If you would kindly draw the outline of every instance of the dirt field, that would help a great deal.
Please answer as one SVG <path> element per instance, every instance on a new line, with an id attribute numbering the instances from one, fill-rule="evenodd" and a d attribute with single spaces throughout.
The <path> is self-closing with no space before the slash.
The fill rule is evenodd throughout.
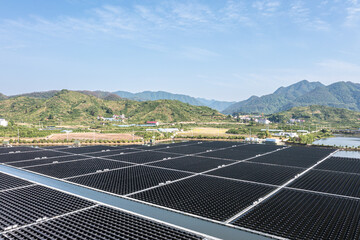
<path id="1" fill-rule="evenodd" d="M 207 136 L 231 136 L 230 134 L 226 134 L 226 131 L 229 129 L 219 128 L 194 128 L 192 130 L 180 133 L 178 133 L 178 136 L 200 136 L 198 135 Z"/>
<path id="2" fill-rule="evenodd" d="M 75 140 L 123 140 L 134 140 L 141 139 L 141 138 L 136 136 L 132 136 L 132 134 L 126 133 L 115 134 L 89 133 L 71 133 L 67 134 L 66 133 L 62 134 L 54 134 L 47 137 L 46 139 L 55 140 L 62 140 L 66 139 L 70 140 L 74 139 Z"/>

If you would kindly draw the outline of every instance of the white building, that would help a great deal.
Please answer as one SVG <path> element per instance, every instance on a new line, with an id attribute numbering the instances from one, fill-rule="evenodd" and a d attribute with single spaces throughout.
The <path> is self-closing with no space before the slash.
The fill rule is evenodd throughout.
<path id="1" fill-rule="evenodd" d="M 7 127 L 8 125 L 8 121 L 4 120 L 6 119 L 1 119 L 0 117 L 0 126 Z"/>
<path id="2" fill-rule="evenodd" d="M 267 119 L 258 119 L 257 123 L 258 122 L 260 124 L 266 124 L 266 125 L 271 123 L 272 122 Z"/>

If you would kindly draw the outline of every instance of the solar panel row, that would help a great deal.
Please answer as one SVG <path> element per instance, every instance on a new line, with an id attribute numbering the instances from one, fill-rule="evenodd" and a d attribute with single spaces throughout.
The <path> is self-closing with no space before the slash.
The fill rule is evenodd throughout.
<path id="1" fill-rule="evenodd" d="M 175 180 L 189 176 L 191 174 L 183 172 L 168 170 L 145 166 L 134 166 L 136 167 L 131 167 L 117 170 L 100 173 L 68 179 L 71 182 L 108 192 L 121 195 L 127 194 L 148 188 L 159 185 L 159 184 Z"/>
<path id="2" fill-rule="evenodd" d="M 289 185 L 289 187 L 297 188 L 315 191 L 336 194 L 348 196 L 356 197 L 360 198 L 360 175 L 351 174 L 338 172 L 329 172 L 325 171 L 311 170 L 303 176 L 296 181 Z"/>
<path id="3" fill-rule="evenodd" d="M 266 155 L 250 160 L 250 162 L 256 162 L 274 164 L 288 166 L 293 166 L 297 167 L 308 168 L 327 156 L 335 150 L 329 149 L 309 147 L 291 147 L 275 153 L 270 155 Z"/>
<path id="4" fill-rule="evenodd" d="M 31 183 L 27 181 L 11 176 L 6 174 L 4 174 L 0 172 L 0 191 L 8 189 L 10 189 L 23 186 L 30 185 Z"/>
<path id="5" fill-rule="evenodd" d="M 231 217 L 247 206 L 251 204 L 260 197 L 270 192 L 275 188 L 263 185 L 247 183 L 211 177 L 209 176 L 197 176 L 163 186 L 139 193 L 129 197 L 133 198 L 165 207 L 204 217 L 215 220 L 223 221 Z"/>
<path id="6" fill-rule="evenodd" d="M 202 239 L 200 236 L 171 227 L 140 217 L 104 206 L 95 204 L 89 201 L 58 191 L 42 186 L 36 185 L 22 188 L 9 190 L 4 192 L 0 192 L 0 239 L 179 239 Z M 19 183 L 28 184 L 32 183 L 6 174 L 0 173 L 1 179 L 7 181 L 16 179 Z M 13 187 L 11 183 L 8 187 Z"/>
<path id="7" fill-rule="evenodd" d="M 7 233 L 2 236 L 5 239 L 136 239 L 147 240 L 151 239 L 168 240 L 178 240 L 182 239 L 190 240 L 201 239 L 199 236 L 182 231 L 151 221 L 123 212 L 119 211 L 103 206 L 97 206 L 97 207 L 38 224 Z"/>
<path id="8" fill-rule="evenodd" d="M 257 207 L 250 212 L 233 223 L 235 225 L 291 239 L 360 239 L 360 201 L 337 197 L 331 197 L 324 195 L 291 190 L 282 190 L 278 194 Z"/>
<path id="9" fill-rule="evenodd" d="M 360 159 L 356 158 L 349 158 L 335 157 L 331 157 L 316 167 L 316 169 L 324 170 L 328 170 L 340 172 L 344 172 L 351 173 L 360 174 Z"/>

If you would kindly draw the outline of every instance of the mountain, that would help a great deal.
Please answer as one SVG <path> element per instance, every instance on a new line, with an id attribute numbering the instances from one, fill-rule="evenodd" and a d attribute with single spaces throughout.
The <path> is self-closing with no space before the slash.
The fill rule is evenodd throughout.
<path id="1" fill-rule="evenodd" d="M 246 113 L 262 113 L 269 114 L 287 110 L 297 106 L 321 105 L 348 109 L 356 111 L 360 111 L 360 84 L 349 82 L 339 82 L 326 86 L 318 82 L 311 82 L 304 80 L 287 87 L 281 87 L 273 93 L 259 97 L 253 96 L 248 99 L 231 105 L 223 111 L 223 113 L 230 114 L 239 112 Z"/>
<path id="2" fill-rule="evenodd" d="M 121 100 L 123 99 L 118 95 L 110 92 L 102 91 L 91 91 L 84 90 L 80 91 L 76 91 L 87 95 L 88 95 L 92 96 L 106 100 L 110 100 L 114 101 Z"/>
<path id="3" fill-rule="evenodd" d="M 132 93 L 124 91 L 118 91 L 113 93 L 116 94 L 123 98 L 139 101 L 150 101 L 166 99 L 169 100 L 176 100 L 193 105 L 198 106 L 207 106 L 215 109 L 219 111 L 223 110 L 229 106 L 235 102 L 232 102 L 222 101 L 203 99 L 205 98 L 195 98 L 187 95 L 168 93 L 170 92 L 159 91 L 153 92 L 155 91 L 147 91 L 136 93 Z"/>
<path id="4" fill-rule="evenodd" d="M 98 115 L 106 117 L 110 117 L 114 114 L 124 114 L 132 122 L 143 122 L 149 120 L 167 122 L 190 121 L 212 121 L 215 119 L 221 119 L 225 116 L 210 108 L 201 106 L 194 106 L 173 100 L 167 100 L 147 101 L 141 102 L 129 100 L 119 100 L 115 101 L 102 99 L 94 96 L 74 91 L 65 90 L 61 90 L 52 97 L 46 99 L 24 96 L 14 97 L 0 101 L 0 116 L 16 121 L 35 123 L 41 121 L 54 124 L 59 122 L 73 124 L 87 124 L 95 121 Z"/>
<path id="5" fill-rule="evenodd" d="M 53 97 L 56 93 L 60 92 L 57 90 L 52 90 L 48 91 L 36 92 L 21 94 L 9 96 L 9 98 L 24 97 L 29 97 L 36 98 L 47 99 Z"/>
<path id="6" fill-rule="evenodd" d="M 360 112 L 351 111 L 351 110 L 326 106 L 316 105 L 311 105 L 313 106 L 297 107 L 292 108 L 289 110 L 278 113 L 269 116 L 269 120 L 273 122 L 286 122 L 291 119 L 302 119 L 308 122 L 326 124 L 324 123 L 339 124 L 351 124 L 355 125 L 360 123 Z"/>
<path id="7" fill-rule="evenodd" d="M 9 98 L 7 96 L 1 93 L 0 94 L 0 100 L 3 100 Z"/>

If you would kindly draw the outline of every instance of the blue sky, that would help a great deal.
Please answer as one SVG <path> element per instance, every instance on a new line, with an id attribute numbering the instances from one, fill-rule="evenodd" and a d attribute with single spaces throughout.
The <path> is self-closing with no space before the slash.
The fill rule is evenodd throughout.
<path id="1" fill-rule="evenodd" d="M 259 0 L 177 1 L 145 0 L 141 1 L 111 0 L 66 0 L 60 1 L 38 0 L 0 0 L 0 66 L 1 92 L 8 95 L 27 92 L 57 89 L 78 89 L 116 91 L 121 90 L 135 92 L 146 90 L 161 90 L 201 97 L 223 100 L 242 100 L 252 95 L 261 95 L 270 93 L 279 87 L 289 85 L 303 79 L 329 84 L 338 81 L 360 82 L 360 0 L 331 0 L 317 1 Z"/>

